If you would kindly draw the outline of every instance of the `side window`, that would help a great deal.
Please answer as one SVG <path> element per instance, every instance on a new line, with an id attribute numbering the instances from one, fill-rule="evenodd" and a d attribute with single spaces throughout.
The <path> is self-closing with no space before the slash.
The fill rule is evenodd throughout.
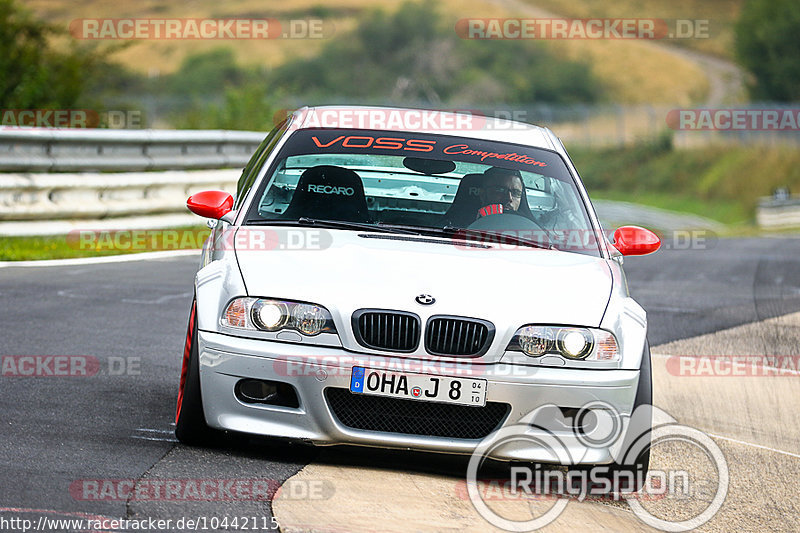
<path id="1" fill-rule="evenodd" d="M 287 119 L 273 129 L 259 146 L 245 167 L 239 180 L 238 179 L 234 210 L 238 209 L 255 181 L 258 172 L 280 137 L 279 133 L 283 131 L 289 119 Z"/>
<path id="2" fill-rule="evenodd" d="M 554 182 L 558 180 L 543 175 L 525 172 L 522 172 L 523 181 L 525 185 L 528 204 L 532 212 L 536 215 L 551 211 L 556 208 L 556 198 L 553 190 Z"/>

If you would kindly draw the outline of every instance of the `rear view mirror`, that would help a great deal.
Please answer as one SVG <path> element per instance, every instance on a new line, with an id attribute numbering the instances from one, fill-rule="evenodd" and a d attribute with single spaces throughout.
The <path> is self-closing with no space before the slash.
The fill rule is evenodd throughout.
<path id="1" fill-rule="evenodd" d="M 187 206 L 190 211 L 203 217 L 218 220 L 233 209 L 233 198 L 230 194 L 223 191 L 215 190 L 198 192 L 187 199 Z"/>
<path id="2" fill-rule="evenodd" d="M 660 247 L 661 241 L 659 237 L 651 231 L 641 227 L 635 226 L 624 226 L 614 230 L 614 247 L 624 256 L 646 255 L 655 252 Z"/>

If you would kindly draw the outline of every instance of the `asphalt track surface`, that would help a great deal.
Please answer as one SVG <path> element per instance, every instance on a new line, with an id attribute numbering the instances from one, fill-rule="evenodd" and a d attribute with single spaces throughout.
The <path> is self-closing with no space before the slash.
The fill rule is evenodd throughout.
<path id="1" fill-rule="evenodd" d="M 100 371 L 88 377 L 0 377 L 0 519 L 93 517 L 166 519 L 257 516 L 260 526 L 271 516 L 271 504 L 259 501 L 174 502 L 108 498 L 104 501 L 85 500 L 76 487 L 86 486 L 84 480 L 194 479 L 201 480 L 269 479 L 281 483 L 324 452 L 326 462 L 343 465 L 404 463 L 410 469 L 422 472 L 448 470 L 449 460 L 416 455 L 345 448 L 322 452 L 305 446 L 246 438 L 233 440 L 221 448 L 188 448 L 176 443 L 172 434 L 177 387 L 196 256 L 142 261 L 62 266 L 0 268 L 0 356 L 34 356 L 88 355 L 97 359 Z M 721 239 L 703 249 L 665 250 L 648 257 L 626 259 L 625 265 L 631 294 L 648 310 L 651 346 L 800 311 L 800 237 Z M 19 530 L 6 521 L 4 530 Z"/>

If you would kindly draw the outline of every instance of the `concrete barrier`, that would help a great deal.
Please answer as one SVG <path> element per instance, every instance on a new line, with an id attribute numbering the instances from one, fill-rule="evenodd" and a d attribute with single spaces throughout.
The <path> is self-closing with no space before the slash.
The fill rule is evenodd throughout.
<path id="1" fill-rule="evenodd" d="M 185 208 L 186 197 L 195 192 L 208 189 L 220 189 L 233 192 L 241 171 L 266 135 L 262 132 L 207 130 L 132 130 L 21 128 L 0 127 L 0 235 L 33 235 L 62 234 L 75 229 L 126 229 L 164 227 L 202 223 L 202 219 L 191 214 Z"/>
<path id="2" fill-rule="evenodd" d="M 777 197 L 767 197 L 761 198 L 757 208 L 756 217 L 758 225 L 763 228 L 770 229 L 778 229 L 785 228 L 800 227 L 800 196 L 796 195 L 775 198 Z"/>
<path id="3" fill-rule="evenodd" d="M 94 174 L 0 174 L 0 235 L 37 235 L 62 234 L 75 229 L 123 229 L 165 227 L 203 223 L 202 219 L 188 212 L 184 204 L 188 196 L 201 190 L 218 189 L 234 193 L 241 170 L 236 169 L 216 170 L 114 173 Z"/>

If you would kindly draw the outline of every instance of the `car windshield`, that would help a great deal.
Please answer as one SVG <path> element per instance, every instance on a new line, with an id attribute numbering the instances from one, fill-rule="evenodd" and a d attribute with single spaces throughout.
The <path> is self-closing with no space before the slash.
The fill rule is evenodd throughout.
<path id="1" fill-rule="evenodd" d="M 574 181 L 560 155 L 550 151 L 519 145 L 448 136 L 399 132 L 318 129 L 297 131 L 288 139 L 262 181 L 246 217 L 246 224 L 307 224 L 363 230 L 399 231 L 424 234 L 459 234 L 473 238 L 477 235 L 506 236 L 512 243 L 599 255 L 595 234 Z"/>

